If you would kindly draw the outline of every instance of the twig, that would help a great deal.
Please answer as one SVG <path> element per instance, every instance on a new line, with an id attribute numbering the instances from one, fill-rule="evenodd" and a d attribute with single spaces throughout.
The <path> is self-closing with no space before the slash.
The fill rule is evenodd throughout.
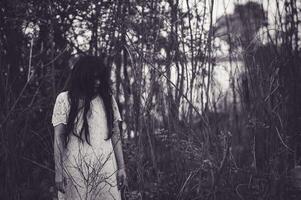
<path id="1" fill-rule="evenodd" d="M 182 193 L 189 180 L 191 179 L 193 172 L 190 172 L 189 176 L 188 176 L 183 185 L 177 196 L 177 200 L 181 197 L 181 193 Z"/>
<path id="2" fill-rule="evenodd" d="M 22 158 L 21 156 L 21 158 L 30 162 L 40 167 L 49 171 L 53 173 L 54 173 L 56 172 L 52 169 L 48 167 L 33 160 L 23 156 Z"/>
<path id="3" fill-rule="evenodd" d="M 275 127 L 278 137 L 285 148 L 286 147 L 289 151 L 294 152 L 296 152 L 292 149 L 286 144 L 285 143 L 283 140 L 277 127 Z"/>
<path id="4" fill-rule="evenodd" d="M 32 74 L 31 73 L 32 57 L 33 42 L 33 37 L 31 38 L 30 53 L 29 58 L 28 71 L 27 82 L 29 82 L 31 78 Z"/>

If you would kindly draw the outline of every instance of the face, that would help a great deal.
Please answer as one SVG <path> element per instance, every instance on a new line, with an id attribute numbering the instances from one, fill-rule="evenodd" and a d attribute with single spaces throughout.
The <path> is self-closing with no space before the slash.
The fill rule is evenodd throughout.
<path id="1" fill-rule="evenodd" d="M 97 91 L 100 87 L 101 82 L 99 78 L 98 74 L 94 74 L 94 86 L 93 84 L 94 88 L 94 92 L 98 92 Z"/>
<path id="2" fill-rule="evenodd" d="M 95 79 L 94 82 L 94 88 L 97 89 L 100 87 L 100 80 L 99 79 Z"/>

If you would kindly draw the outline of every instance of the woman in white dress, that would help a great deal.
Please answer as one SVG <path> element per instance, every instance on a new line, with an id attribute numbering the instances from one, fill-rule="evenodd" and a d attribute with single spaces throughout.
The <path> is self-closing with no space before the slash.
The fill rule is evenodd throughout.
<path id="1" fill-rule="evenodd" d="M 109 82 L 109 73 L 108 68 L 100 57 L 90 56 L 84 56 L 79 59 L 72 70 L 68 86 L 66 91 L 62 92 L 57 96 L 53 111 L 52 119 L 52 123 L 54 127 L 54 150 L 55 172 L 55 181 L 59 200 L 121 200 L 120 189 L 127 184 L 126 176 L 118 123 L 121 119 L 117 104 L 111 93 Z"/>

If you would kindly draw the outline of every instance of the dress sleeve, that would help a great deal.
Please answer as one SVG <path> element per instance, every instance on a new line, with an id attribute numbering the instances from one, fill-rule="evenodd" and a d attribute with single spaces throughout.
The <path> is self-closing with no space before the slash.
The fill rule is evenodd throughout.
<path id="1" fill-rule="evenodd" d="M 52 122 L 53 126 L 55 126 L 61 123 L 63 124 L 67 124 L 67 120 L 69 112 L 68 113 L 69 109 L 67 95 L 64 91 L 63 93 L 61 93 L 57 96 L 53 110 L 52 118 Z"/>
<path id="2" fill-rule="evenodd" d="M 114 120 L 113 120 L 114 122 L 119 121 L 123 121 L 121 117 L 121 115 L 119 111 L 118 105 L 114 97 L 112 95 L 112 104 L 113 114 Z"/>

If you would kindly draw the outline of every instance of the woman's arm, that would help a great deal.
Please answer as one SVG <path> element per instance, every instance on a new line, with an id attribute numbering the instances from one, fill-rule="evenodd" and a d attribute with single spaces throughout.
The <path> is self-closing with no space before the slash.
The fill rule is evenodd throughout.
<path id="1" fill-rule="evenodd" d="M 119 127 L 118 125 L 118 121 L 115 121 L 113 124 L 113 134 L 111 140 L 113 144 L 114 151 L 117 163 L 118 170 L 117 171 L 117 186 L 119 190 L 125 186 L 129 185 L 128 184 L 127 181 L 127 177 L 125 167 L 123 155 L 121 138 L 120 133 Z"/>
<path id="2" fill-rule="evenodd" d="M 64 145 L 64 137 L 65 125 L 63 124 L 59 124 L 54 127 L 54 154 L 55 172 L 55 181 L 56 183 L 64 181 L 63 180 L 63 174 L 62 157 Z"/>
<path id="3" fill-rule="evenodd" d="M 125 167 L 123 153 L 122 149 L 122 145 L 121 141 L 120 132 L 118 124 L 118 121 L 116 121 L 113 123 L 113 127 L 112 141 L 113 146 L 116 159 L 117 163 L 118 170 L 126 168 Z"/>

